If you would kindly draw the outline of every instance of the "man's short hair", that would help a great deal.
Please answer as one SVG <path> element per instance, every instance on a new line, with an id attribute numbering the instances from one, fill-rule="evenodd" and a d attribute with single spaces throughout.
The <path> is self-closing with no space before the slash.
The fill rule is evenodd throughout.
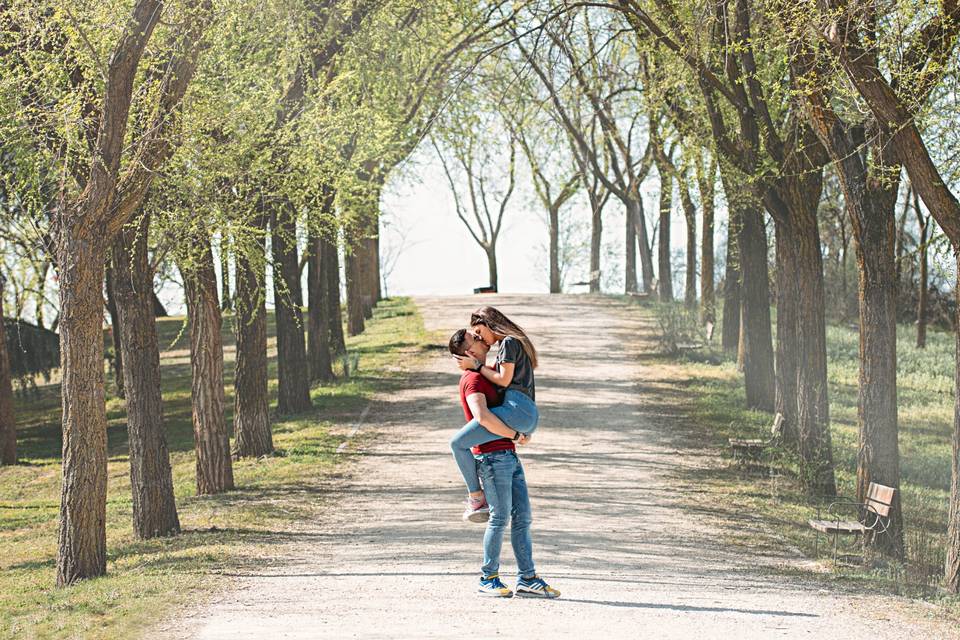
<path id="1" fill-rule="evenodd" d="M 453 354 L 462 356 L 466 354 L 467 346 L 466 342 L 467 334 L 467 329 L 460 329 L 451 336 L 449 343 L 449 351 Z"/>

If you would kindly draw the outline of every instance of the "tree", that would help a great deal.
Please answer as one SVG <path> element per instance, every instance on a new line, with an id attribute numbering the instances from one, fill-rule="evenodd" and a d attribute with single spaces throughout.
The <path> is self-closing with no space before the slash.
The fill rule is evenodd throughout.
<path id="1" fill-rule="evenodd" d="M 3 298 L 2 291 L 5 287 L 6 278 L 0 275 L 0 465 L 11 465 L 17 463 L 17 433 L 13 401 L 12 381 L 3 312 Z"/>
<path id="2" fill-rule="evenodd" d="M 138 220 L 125 226 L 121 231 L 112 248 L 112 286 L 115 293 L 118 322 L 112 331 L 121 335 L 119 342 L 126 365 L 123 370 L 126 405 L 134 534 L 143 539 L 180 533 L 180 526 L 175 501 L 172 474 L 164 426 L 161 385 L 159 347 L 153 310 L 153 272 L 148 259 L 149 214 L 143 213 Z"/>

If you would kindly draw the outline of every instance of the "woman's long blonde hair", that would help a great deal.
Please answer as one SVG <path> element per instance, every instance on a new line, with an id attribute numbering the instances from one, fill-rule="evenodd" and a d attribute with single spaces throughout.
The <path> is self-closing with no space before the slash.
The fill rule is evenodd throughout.
<path id="1" fill-rule="evenodd" d="M 533 368 L 538 367 L 538 357 L 535 347 L 522 328 L 508 318 L 504 314 L 494 307 L 486 306 L 478 309 L 471 315 L 470 326 L 483 325 L 496 334 L 517 339 L 521 342 L 523 349 L 530 361 Z"/>

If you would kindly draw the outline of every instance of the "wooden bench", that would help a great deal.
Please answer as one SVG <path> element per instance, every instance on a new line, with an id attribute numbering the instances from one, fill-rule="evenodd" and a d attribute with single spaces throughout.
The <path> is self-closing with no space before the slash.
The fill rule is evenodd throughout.
<path id="1" fill-rule="evenodd" d="M 474 294 L 480 294 L 497 293 L 497 288 L 494 286 L 483 286 L 472 289 Z"/>
<path id="2" fill-rule="evenodd" d="M 742 464 L 748 460 L 755 460 L 760 458 L 765 450 L 779 443 L 782 438 L 784 419 L 782 413 L 777 413 L 771 427 L 771 436 L 767 439 L 748 439 L 730 438 L 729 443 L 734 457 L 738 464 Z"/>
<path id="3" fill-rule="evenodd" d="M 815 554 L 819 551 L 819 534 L 833 535 L 834 547 L 834 565 L 837 561 L 838 538 L 842 535 L 864 536 L 869 533 L 876 534 L 885 533 L 890 524 L 889 515 L 896 492 L 894 488 L 871 482 L 868 487 L 867 495 L 863 503 L 846 500 L 838 500 L 828 504 L 827 511 L 831 517 L 825 519 L 821 518 L 821 510 L 818 506 L 817 518 L 809 520 L 809 525 L 816 531 Z M 842 508 L 848 513 L 856 510 L 857 520 L 848 519 L 839 512 Z"/>

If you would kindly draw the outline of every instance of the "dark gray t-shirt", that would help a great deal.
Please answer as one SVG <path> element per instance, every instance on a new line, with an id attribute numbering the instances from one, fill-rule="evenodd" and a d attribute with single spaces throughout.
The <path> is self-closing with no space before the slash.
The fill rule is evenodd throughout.
<path id="1" fill-rule="evenodd" d="M 501 363 L 511 363 L 515 364 L 513 377 L 508 389 L 515 389 L 525 394 L 535 401 L 535 383 L 533 367 L 529 358 L 523 348 L 522 344 L 518 339 L 507 336 L 501 342 L 496 361 L 498 368 Z"/>

